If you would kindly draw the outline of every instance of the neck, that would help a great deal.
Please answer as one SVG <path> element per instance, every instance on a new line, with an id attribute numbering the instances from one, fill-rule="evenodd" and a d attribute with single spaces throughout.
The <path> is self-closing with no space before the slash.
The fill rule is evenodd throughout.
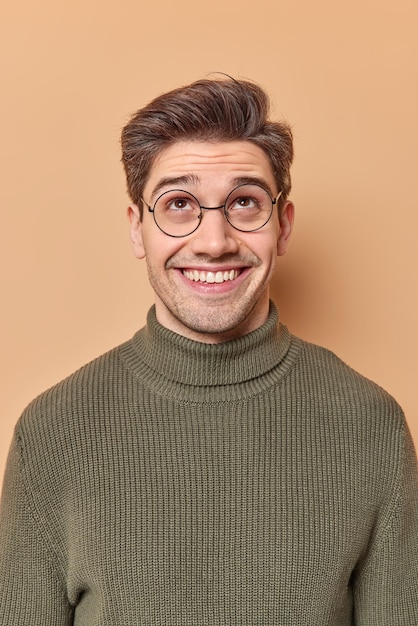
<path id="1" fill-rule="evenodd" d="M 149 312 L 146 326 L 137 333 L 133 340 L 134 353 L 128 350 L 127 363 L 136 373 L 137 378 L 147 386 L 155 387 L 162 392 L 178 396 L 183 401 L 187 398 L 193 399 L 196 393 L 196 387 L 204 387 L 207 391 L 208 397 L 217 399 L 222 388 L 226 394 L 246 394 L 271 383 L 270 372 L 274 378 L 277 367 L 287 369 L 291 338 L 286 328 L 278 323 L 278 313 L 272 302 L 270 312 L 265 324 L 253 331 L 235 340 L 214 345 L 194 341 L 173 332 L 160 324 L 156 319 L 154 306 Z"/>

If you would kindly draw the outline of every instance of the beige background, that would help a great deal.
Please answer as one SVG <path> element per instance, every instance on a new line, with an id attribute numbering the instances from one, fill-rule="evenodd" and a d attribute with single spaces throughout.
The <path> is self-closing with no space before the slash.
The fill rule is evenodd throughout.
<path id="1" fill-rule="evenodd" d="M 24 0 L 3 5 L 0 22 L 1 94 L 1 313 L 0 476 L 16 419 L 32 397 L 92 358 L 129 337 L 142 324 L 152 300 L 144 265 L 132 258 L 124 212 L 127 202 L 119 152 L 119 133 L 129 114 L 159 93 L 217 70 L 258 81 L 272 95 L 275 116 L 285 116 L 294 127 L 296 154 L 293 176 L 297 221 L 290 252 L 279 267 L 273 292 L 283 318 L 293 332 L 335 350 L 345 361 L 389 390 L 404 407 L 415 438 L 418 442 L 417 346 L 417 168 L 418 128 L 416 6 L 415 0 L 354 0 L 348 5 L 329 0 L 278 1 L 214 0 L 202 6 L 194 0 L 168 0 L 146 4 L 140 0 L 44 0 L 40 3 Z"/>

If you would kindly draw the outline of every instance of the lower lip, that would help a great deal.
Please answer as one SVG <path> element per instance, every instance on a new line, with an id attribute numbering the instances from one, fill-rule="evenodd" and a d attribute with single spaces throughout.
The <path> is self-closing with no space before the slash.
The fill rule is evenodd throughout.
<path id="1" fill-rule="evenodd" d="M 227 293 L 234 290 L 237 287 L 244 281 L 250 270 L 250 268 L 246 268 L 241 271 L 238 277 L 233 280 L 228 280 L 221 283 L 209 283 L 198 281 L 192 281 L 185 276 L 181 270 L 176 270 L 183 283 L 190 289 L 196 293 L 212 295 Z"/>

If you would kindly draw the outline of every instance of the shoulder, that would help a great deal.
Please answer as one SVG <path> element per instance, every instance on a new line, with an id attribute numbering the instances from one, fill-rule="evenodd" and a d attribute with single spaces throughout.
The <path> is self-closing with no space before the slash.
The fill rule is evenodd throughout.
<path id="1" fill-rule="evenodd" d="M 357 371 L 329 349 L 299 339 L 301 348 L 299 353 L 299 357 L 295 366 L 301 386 L 311 398 L 316 398 L 318 403 L 324 407 L 329 407 L 336 415 L 341 414 L 364 423 L 369 427 L 374 422 L 387 422 L 393 427 L 403 429 L 405 420 L 402 409 L 392 395 L 375 382 Z"/>
<path id="2" fill-rule="evenodd" d="M 301 341 L 298 358 L 294 366 L 293 385 L 297 390 L 298 422 L 310 435 L 309 443 L 319 458 L 333 458 L 341 471 L 341 464 L 350 469 L 349 473 L 358 486 L 366 501 L 382 501 L 378 498 L 391 498 L 401 480 L 403 466 L 408 455 L 413 458 L 411 438 L 403 410 L 393 396 L 375 382 L 361 374 L 328 349 Z"/>
<path id="3" fill-rule="evenodd" d="M 56 492 L 70 490 L 72 485 L 77 484 L 81 476 L 87 476 L 98 465 L 98 460 L 107 458 L 107 447 L 124 437 L 123 428 L 129 421 L 133 383 L 131 373 L 125 363 L 124 354 L 130 352 L 131 339 L 89 362 L 70 375 L 39 395 L 26 407 L 16 425 L 14 440 L 12 444 L 18 456 L 23 478 L 29 493 L 41 493 L 44 484 L 55 485 Z"/>
<path id="4" fill-rule="evenodd" d="M 124 349 L 130 345 L 131 341 L 127 341 L 90 361 L 68 376 L 40 394 L 25 408 L 17 424 L 16 430 L 22 438 L 34 436 L 42 436 L 45 440 L 49 434 L 56 434 L 89 419 L 93 413 L 97 412 L 97 407 L 104 399 L 113 395 L 118 396 L 119 390 L 124 388 L 124 380 L 127 374 L 122 355 Z"/>
<path id="5" fill-rule="evenodd" d="M 332 351 L 326 348 L 303 340 L 299 340 L 301 344 L 300 357 L 300 362 L 304 369 L 312 376 L 315 381 L 324 383 L 326 380 L 328 385 L 339 387 L 346 389 L 353 388 L 356 390 L 361 390 L 367 394 L 376 395 L 390 402 L 395 402 L 392 396 L 378 384 L 359 372 Z"/>

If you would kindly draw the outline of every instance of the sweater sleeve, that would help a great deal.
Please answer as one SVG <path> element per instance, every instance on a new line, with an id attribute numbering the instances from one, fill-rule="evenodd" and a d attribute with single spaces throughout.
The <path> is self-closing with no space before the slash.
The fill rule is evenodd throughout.
<path id="1" fill-rule="evenodd" d="M 405 422 L 400 439 L 399 470 L 393 484 L 393 491 L 374 529 L 373 538 L 366 556 L 357 573 L 354 590 L 355 608 L 355 626 L 411 626 L 418 623 L 418 496 L 417 463 L 413 442 Z"/>
<path id="2" fill-rule="evenodd" d="M 10 450 L 5 474 L 0 512 L 0 626 L 21 626 L 25 624 L 44 624 L 50 626 L 69 626 L 73 623 L 71 607 L 66 597 L 64 575 L 59 570 L 51 550 L 37 521 L 31 506 L 32 499 L 28 494 L 28 489 L 23 476 L 19 440 L 16 436 Z"/>

